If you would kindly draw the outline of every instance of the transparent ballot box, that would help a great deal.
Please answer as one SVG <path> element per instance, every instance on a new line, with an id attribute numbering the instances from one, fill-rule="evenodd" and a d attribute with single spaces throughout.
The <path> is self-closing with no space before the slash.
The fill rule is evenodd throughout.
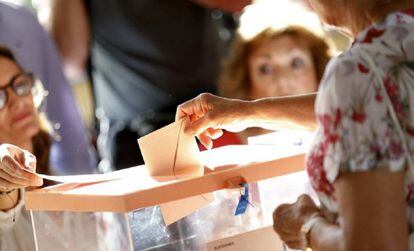
<path id="1" fill-rule="evenodd" d="M 206 250 L 208 242 L 261 228 L 269 225 L 264 214 L 266 210 L 261 206 L 266 204 L 266 200 L 272 200 L 271 195 L 264 197 L 259 194 L 260 181 L 304 170 L 304 154 L 292 151 L 286 152 L 279 151 L 272 146 L 229 146 L 203 152 L 202 157 L 206 170 L 202 176 L 165 181 L 160 181 L 153 178 L 144 165 L 123 170 L 112 173 L 113 178 L 87 183 L 66 183 L 31 191 L 25 193 L 26 207 L 31 213 L 37 250 L 193 250 Z M 235 216 L 234 213 L 241 195 L 245 192 L 245 187 L 238 188 L 238 184 L 249 184 L 249 205 L 246 213 Z"/>
<path id="2" fill-rule="evenodd" d="M 128 214 L 124 213 L 96 212 L 80 212 L 58 211 L 31 211 L 32 220 L 36 250 L 69 250 L 86 251 L 95 250 L 99 251 L 126 250 L 134 250 L 131 238 Z"/>

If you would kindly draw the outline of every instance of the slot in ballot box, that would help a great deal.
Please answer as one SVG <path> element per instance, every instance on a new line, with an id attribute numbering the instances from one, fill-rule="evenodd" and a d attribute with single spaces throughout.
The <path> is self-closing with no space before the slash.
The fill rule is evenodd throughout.
<path id="1" fill-rule="evenodd" d="M 26 209 L 31 211 L 35 239 L 38 250 L 186 250 L 206 250 L 208 242 L 267 226 L 261 206 L 261 200 L 274 198 L 262 198 L 257 194 L 258 186 L 256 182 L 304 170 L 304 154 L 298 150 L 283 151 L 273 146 L 229 146 L 201 152 L 202 162 L 208 169 L 202 176 L 166 181 L 158 181 L 151 177 L 144 165 L 118 171 L 113 173 L 114 179 L 85 183 L 66 183 L 31 191 L 25 193 Z M 213 192 L 216 198 L 208 204 L 178 221 L 166 226 L 164 222 L 166 215 L 161 213 L 159 205 L 180 202 L 180 210 L 189 198 Z M 228 190 L 230 181 L 234 180 L 250 184 L 251 204 L 244 215 L 234 216 L 234 211 L 240 196 L 239 189 Z"/>

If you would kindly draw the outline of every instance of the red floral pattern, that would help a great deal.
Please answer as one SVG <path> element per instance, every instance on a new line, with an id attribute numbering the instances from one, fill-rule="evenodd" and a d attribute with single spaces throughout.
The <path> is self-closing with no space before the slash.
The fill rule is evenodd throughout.
<path id="1" fill-rule="evenodd" d="M 370 29 L 369 29 L 367 33 L 365 38 L 360 42 L 363 43 L 372 43 L 374 39 L 381 37 L 384 34 L 385 30 L 386 29 L 377 29 L 374 27 Z"/>
<path id="2" fill-rule="evenodd" d="M 324 163 L 323 162 L 328 148 L 330 144 L 335 144 L 339 141 L 340 137 L 336 130 L 340 126 L 342 118 L 342 111 L 338 108 L 333 116 L 325 114 L 317 117 L 323 129 L 323 135 L 325 139 L 321 144 L 314 149 L 310 154 L 307 161 L 307 171 L 315 190 L 323 193 L 329 196 L 333 196 L 334 189 L 332 184 L 328 181 L 324 167 Z"/>
<path id="3" fill-rule="evenodd" d="M 323 166 L 323 162 L 325 155 L 325 148 L 322 144 L 319 148 L 312 152 L 308 158 L 307 165 L 307 172 L 311 180 L 313 186 L 316 191 L 321 192 L 329 196 L 333 196 L 334 189 L 332 184 L 328 180 L 326 176 L 326 172 Z"/>
<path id="4" fill-rule="evenodd" d="M 383 101 L 383 96 L 379 93 L 378 92 L 375 96 L 375 100 L 380 103 Z"/>
<path id="5" fill-rule="evenodd" d="M 366 118 L 366 114 L 364 112 L 360 112 L 354 111 L 351 118 L 352 118 L 352 120 L 358 123 L 364 123 L 364 122 Z"/>
<path id="6" fill-rule="evenodd" d="M 408 9 L 400 12 L 407 15 L 408 15 L 412 17 L 414 17 L 414 9 Z"/>
<path id="7" fill-rule="evenodd" d="M 397 116 L 400 121 L 405 117 L 405 112 L 401 101 L 399 98 L 399 91 L 397 85 L 393 82 L 389 76 L 388 76 L 383 80 L 387 92 L 391 101 L 392 104 L 397 114 Z"/>
<path id="8" fill-rule="evenodd" d="M 368 29 L 355 40 L 351 49 L 354 54 L 344 52 L 340 57 L 345 57 L 347 62 L 355 62 L 354 71 L 345 75 L 340 75 L 341 59 L 335 67 L 331 67 L 326 76 L 337 76 L 334 78 L 326 77 L 319 90 L 320 97 L 316 106 L 316 111 L 319 127 L 314 144 L 308 155 L 306 164 L 309 177 L 314 188 L 320 196 L 321 202 L 325 205 L 335 205 L 334 189 L 333 182 L 342 169 L 348 171 L 369 170 L 382 160 L 391 165 L 399 165 L 404 162 L 399 160 L 404 159 L 405 153 L 386 107 L 385 94 L 372 83 L 367 83 L 367 79 L 373 79 L 371 69 L 355 55 L 360 47 L 365 46 L 369 47 L 371 55 L 390 55 L 399 51 L 398 57 L 405 58 L 402 43 L 409 44 L 405 40 L 409 39 L 414 40 L 412 36 L 398 36 L 400 31 L 408 28 L 397 29 L 399 25 L 412 24 L 407 32 L 414 32 L 414 9 L 392 14 L 387 20 Z M 411 105 L 407 105 L 410 95 L 402 95 L 401 84 L 398 74 L 391 71 L 383 80 L 386 91 L 397 114 L 398 118 L 403 125 L 408 137 L 414 137 L 414 125 L 410 126 L 405 120 L 414 105 L 414 100 Z M 407 197 L 408 205 L 414 213 L 414 184 L 409 184 L 407 188 Z M 393 47 L 386 54 L 384 44 Z M 367 84 L 372 84 L 366 89 L 359 87 Z M 359 94 L 355 93 L 363 89 L 364 93 Z M 327 208 L 335 212 L 335 207 Z M 411 228 L 414 229 L 414 216 Z M 394 63 L 395 58 L 391 58 L 390 62 Z M 388 29 L 396 29 L 388 33 Z M 414 48 L 411 57 L 414 57 Z M 408 42 L 414 44 L 413 40 Z M 336 98 L 341 99 L 340 103 Z M 334 84 L 336 88 L 331 88 Z M 412 78 L 410 83 L 414 82 Z M 371 91 L 365 91 L 370 88 Z"/>
<path id="9" fill-rule="evenodd" d="M 358 68 L 360 72 L 365 74 L 369 73 L 369 69 L 365 66 L 363 64 L 359 63 L 358 66 Z"/>

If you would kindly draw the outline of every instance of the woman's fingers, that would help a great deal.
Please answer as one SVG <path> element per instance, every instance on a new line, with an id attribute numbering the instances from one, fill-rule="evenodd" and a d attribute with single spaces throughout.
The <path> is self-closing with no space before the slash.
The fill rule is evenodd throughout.
<path id="1" fill-rule="evenodd" d="M 212 140 L 219 138 L 223 133 L 221 129 L 217 129 L 209 128 L 197 136 L 201 144 L 208 149 L 212 149 L 213 145 L 213 141 Z"/>
<path id="2" fill-rule="evenodd" d="M 208 128 L 206 131 L 206 132 L 210 138 L 214 140 L 217 139 L 223 135 L 223 131 L 220 129 Z"/>
<path id="3" fill-rule="evenodd" d="M 30 186 L 30 180 L 25 179 L 18 177 L 13 176 L 3 170 L 0 170 L 0 178 L 8 182 L 17 186 Z"/>
<path id="4" fill-rule="evenodd" d="M 0 146 L 2 149 L 0 152 L 1 157 L 9 156 L 17 162 L 20 166 L 29 170 L 33 172 L 35 172 L 36 166 L 36 157 L 32 154 L 31 153 L 16 146 L 7 144 L 4 144 Z"/>
<path id="5" fill-rule="evenodd" d="M 302 248 L 302 241 L 300 236 L 298 236 L 298 233 L 293 234 L 291 233 L 277 232 L 277 233 L 282 241 L 291 248 L 298 249 Z"/>
<path id="6" fill-rule="evenodd" d="M 11 176 L 18 178 L 23 178 L 21 179 L 29 180 L 29 177 L 24 176 L 23 171 L 19 163 L 14 159 L 10 156 L 5 156 L 2 158 L 1 165 L 0 163 L 1 170 L 5 172 Z"/>
<path id="7" fill-rule="evenodd" d="M 184 132 L 191 135 L 199 135 L 203 133 L 209 128 L 211 128 L 214 123 L 214 122 L 209 115 L 206 115 L 192 122 L 189 122 L 184 125 Z"/>
<path id="8" fill-rule="evenodd" d="M 12 158 L 21 165 L 24 166 L 25 162 L 25 151 L 22 149 L 13 145 L 7 145 L 6 147 L 7 151 L 7 154 L 3 154 L 3 156 L 9 156 Z"/>
<path id="9" fill-rule="evenodd" d="M 25 160 L 24 167 L 28 169 L 29 171 L 34 172 L 36 171 L 36 167 L 37 163 L 36 157 L 34 155 L 27 151 L 24 151 L 24 156 Z"/>
<path id="10" fill-rule="evenodd" d="M 209 136 L 208 137 L 205 133 L 201 133 L 203 134 L 198 135 L 198 138 L 201 144 L 205 147 L 207 148 L 205 149 L 211 149 L 213 145 L 213 143 Z"/>
<path id="11" fill-rule="evenodd" d="M 2 160 L 0 164 L 0 168 L 9 175 L 16 178 L 23 179 L 28 181 L 28 185 L 33 186 L 39 186 L 43 184 L 43 180 L 38 176 L 30 171 L 27 170 L 23 167 L 15 160 L 10 156 L 3 156 Z"/>
<path id="12" fill-rule="evenodd" d="M 190 118 L 189 122 L 185 125 L 184 129 L 186 133 L 195 135 L 199 135 L 207 129 L 213 125 L 216 124 L 213 117 L 218 117 L 214 115 L 217 113 L 216 108 L 217 103 L 221 98 L 208 93 L 204 93 L 197 96 L 197 97 L 182 104 L 177 107 L 176 117 L 176 121 L 186 116 Z"/>
<path id="13" fill-rule="evenodd" d="M 209 99 L 214 95 L 206 93 L 203 93 L 192 99 L 178 106 L 176 112 L 175 120 L 177 121 L 182 118 L 187 116 L 192 117 L 196 115 L 197 116 L 203 116 L 208 109 L 208 105 Z"/>
<path id="14" fill-rule="evenodd" d="M 14 189 L 24 188 L 25 186 L 18 185 L 2 178 L 0 178 L 0 190 L 5 191 L 9 190 Z"/>
<path id="15" fill-rule="evenodd" d="M 295 240 L 297 241 L 285 241 L 285 243 L 288 247 L 292 249 L 296 249 L 299 250 L 303 248 L 302 244 L 300 243 L 302 242 Z"/>
<path id="16" fill-rule="evenodd" d="M 43 184 L 43 180 L 39 176 L 34 173 L 36 169 L 36 159 L 34 155 L 16 146 L 8 144 L 2 144 L 0 147 L 0 178 L 8 187 L 15 188 L 31 186 L 39 186 Z"/>
<path id="17" fill-rule="evenodd" d="M 296 202 L 295 205 L 300 206 L 304 206 L 315 207 L 315 208 L 317 207 L 315 203 L 310 196 L 306 194 L 303 194 L 298 197 Z"/>
<path id="18" fill-rule="evenodd" d="M 300 229 L 304 222 L 312 215 L 319 212 L 319 210 L 316 206 L 312 199 L 307 195 L 302 195 L 298 197 L 296 202 L 292 204 L 282 204 L 276 208 L 273 214 L 273 227 L 283 241 L 291 248 L 298 249 L 302 247 L 303 243 L 300 232 Z"/>
<path id="19" fill-rule="evenodd" d="M 186 116 L 190 118 L 184 125 L 184 131 L 185 133 L 198 136 L 201 142 L 205 145 L 210 145 L 210 140 L 206 138 L 215 139 L 219 138 L 222 134 L 222 129 L 230 129 L 238 132 L 245 129 L 246 125 L 242 124 L 244 112 L 242 104 L 240 100 L 233 100 L 220 97 L 207 93 L 203 93 L 197 97 L 182 104 L 177 108 L 176 121 Z"/>

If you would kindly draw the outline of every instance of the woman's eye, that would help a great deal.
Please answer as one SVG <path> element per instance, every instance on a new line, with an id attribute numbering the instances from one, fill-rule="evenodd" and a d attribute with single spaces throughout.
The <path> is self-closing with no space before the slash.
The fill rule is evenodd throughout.
<path id="1" fill-rule="evenodd" d="M 16 83 L 14 87 L 16 94 L 20 96 L 27 95 L 30 91 L 31 87 L 31 83 L 29 81 L 23 80 L 21 81 Z"/>
<path id="2" fill-rule="evenodd" d="M 259 70 L 260 74 L 267 75 L 272 74 L 272 69 L 269 65 L 265 64 L 259 66 Z"/>
<path id="3" fill-rule="evenodd" d="M 299 69 L 304 68 L 305 64 L 304 60 L 300 58 L 297 57 L 293 59 L 291 63 L 291 67 L 294 69 Z"/>

